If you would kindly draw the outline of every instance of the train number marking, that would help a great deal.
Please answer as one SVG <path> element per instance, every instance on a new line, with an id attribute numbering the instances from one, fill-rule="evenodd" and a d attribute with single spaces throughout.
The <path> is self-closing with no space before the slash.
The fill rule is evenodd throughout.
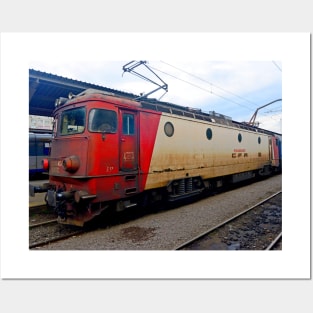
<path id="1" fill-rule="evenodd" d="M 107 172 L 112 172 L 114 170 L 114 166 L 107 166 L 106 169 Z"/>
<path id="2" fill-rule="evenodd" d="M 130 160 L 134 160 L 134 152 L 124 152 L 124 160 L 128 160 L 129 161 Z"/>

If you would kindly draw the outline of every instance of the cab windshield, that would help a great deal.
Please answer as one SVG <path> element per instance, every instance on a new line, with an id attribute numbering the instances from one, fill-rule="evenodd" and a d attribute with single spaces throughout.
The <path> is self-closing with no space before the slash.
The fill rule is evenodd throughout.
<path id="1" fill-rule="evenodd" d="M 86 113 L 86 111 L 84 107 L 79 107 L 81 108 L 77 108 L 68 110 L 62 112 L 59 126 L 60 126 L 59 130 L 61 135 L 70 135 L 74 134 L 83 133 L 85 129 Z"/>
<path id="2" fill-rule="evenodd" d="M 117 116 L 116 112 L 110 110 L 102 109 L 92 109 L 89 114 L 89 125 L 88 127 L 89 131 L 94 132 L 99 132 L 116 133 L 117 129 Z"/>

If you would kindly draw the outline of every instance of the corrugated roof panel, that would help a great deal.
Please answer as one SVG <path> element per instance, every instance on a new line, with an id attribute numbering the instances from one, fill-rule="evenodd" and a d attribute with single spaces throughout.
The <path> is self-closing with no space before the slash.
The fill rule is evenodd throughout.
<path id="1" fill-rule="evenodd" d="M 136 95 L 123 92 L 109 88 L 97 85 L 75 80 L 52 74 L 32 69 L 29 69 L 29 115 L 51 116 L 55 106 L 55 100 L 60 97 L 67 97 L 70 92 L 77 94 L 88 88 L 97 89 L 123 96 L 134 98 L 139 97 Z"/>

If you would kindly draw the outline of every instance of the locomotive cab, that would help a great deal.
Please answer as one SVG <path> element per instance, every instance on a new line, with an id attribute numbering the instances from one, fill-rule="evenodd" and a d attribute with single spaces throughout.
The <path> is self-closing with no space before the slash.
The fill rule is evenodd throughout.
<path id="1" fill-rule="evenodd" d="M 108 207 L 110 201 L 116 199 L 122 199 L 133 195 L 139 192 L 138 183 L 139 178 L 138 171 L 138 129 L 137 112 L 129 106 L 117 106 L 116 100 L 112 101 L 111 95 L 102 95 L 86 92 L 68 101 L 64 104 L 56 108 L 54 115 L 55 119 L 51 153 L 49 160 L 49 187 L 47 191 L 46 200 L 48 206 L 54 208 L 58 214 L 60 223 L 67 223 L 81 226 Z M 119 209 L 135 204 L 128 201 L 123 201 L 118 205 Z"/>

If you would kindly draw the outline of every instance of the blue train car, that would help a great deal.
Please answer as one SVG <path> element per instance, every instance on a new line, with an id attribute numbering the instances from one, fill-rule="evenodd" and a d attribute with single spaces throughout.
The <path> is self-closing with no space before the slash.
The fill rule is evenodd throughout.
<path id="1" fill-rule="evenodd" d="M 50 155 L 50 145 L 52 137 L 52 134 L 48 133 L 29 133 L 29 174 L 30 176 L 34 176 L 36 174 L 41 174 L 46 171 L 43 169 L 42 162 L 43 159 Z"/>

